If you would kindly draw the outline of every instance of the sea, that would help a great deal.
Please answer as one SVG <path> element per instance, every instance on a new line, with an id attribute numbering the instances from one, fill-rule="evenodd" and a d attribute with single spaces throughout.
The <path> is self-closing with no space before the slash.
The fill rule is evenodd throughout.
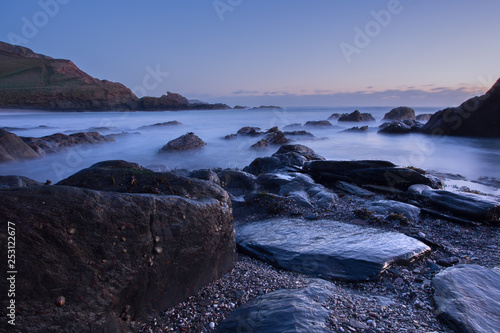
<path id="1" fill-rule="evenodd" d="M 273 147 L 264 151 L 251 150 L 250 146 L 260 138 L 241 137 L 231 140 L 223 139 L 226 135 L 235 133 L 244 126 L 252 126 L 267 130 L 275 126 L 281 129 L 286 125 L 303 124 L 308 121 L 326 120 L 334 113 L 350 113 L 356 109 L 363 113 L 371 113 L 377 121 L 365 123 L 340 123 L 336 120 L 331 121 L 334 126 L 330 128 L 300 128 L 312 133 L 314 137 L 290 137 L 296 143 L 306 145 L 329 160 L 353 160 L 368 159 L 387 160 L 401 166 L 413 166 L 441 176 L 446 179 L 447 187 L 455 189 L 467 189 L 500 196 L 500 139 L 442 137 L 419 134 L 391 135 L 376 133 L 384 115 L 392 107 L 290 107 L 279 109 L 255 109 L 233 110 L 137 112 L 59 112 L 4 109 L 0 111 L 0 127 L 21 136 L 39 137 L 57 133 L 69 134 L 95 130 L 104 135 L 115 135 L 115 142 L 79 146 L 32 160 L 0 163 L 0 175 L 21 175 L 43 182 L 50 180 L 53 184 L 97 162 L 107 160 L 127 160 L 155 170 L 189 170 L 209 168 L 242 168 L 251 163 L 255 158 L 272 155 L 279 147 Z M 202 149 L 194 152 L 172 153 L 158 153 L 167 142 L 189 132 L 193 132 L 208 144 Z M 416 107 L 416 115 L 433 113 L 443 108 L 437 107 Z M 369 126 L 368 133 L 342 132 L 346 129 L 365 125 Z M 151 127 L 147 126 L 177 120 L 183 125 Z"/>

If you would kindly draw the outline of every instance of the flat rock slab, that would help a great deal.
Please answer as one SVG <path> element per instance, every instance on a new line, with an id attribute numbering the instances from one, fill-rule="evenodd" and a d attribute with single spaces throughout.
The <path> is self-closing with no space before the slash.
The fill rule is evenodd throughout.
<path id="1" fill-rule="evenodd" d="M 278 332 L 285 333 L 315 333 L 332 332 L 326 328 L 326 323 L 329 316 L 329 311 L 322 305 L 330 294 L 333 293 L 334 286 L 326 281 L 316 280 L 312 280 L 306 288 L 296 289 L 279 290 L 256 298 L 235 310 L 231 315 L 218 326 L 217 333 L 244 332 L 274 333 Z"/>
<path id="2" fill-rule="evenodd" d="M 491 333 L 500 332 L 500 268 L 489 269 L 478 265 L 460 265 L 447 269 L 440 273 L 433 279 L 433 283 L 435 290 L 434 298 L 437 305 L 439 317 L 457 332 Z"/>
<path id="3" fill-rule="evenodd" d="M 307 221 L 296 219 L 273 219 L 247 223 L 235 227 L 236 235 L 236 241 L 240 251 L 268 262 L 279 267 L 327 279 L 336 279 L 352 281 L 375 280 L 392 262 L 406 262 L 411 261 L 429 252 L 430 248 L 422 242 L 402 234 L 326 220 Z"/>

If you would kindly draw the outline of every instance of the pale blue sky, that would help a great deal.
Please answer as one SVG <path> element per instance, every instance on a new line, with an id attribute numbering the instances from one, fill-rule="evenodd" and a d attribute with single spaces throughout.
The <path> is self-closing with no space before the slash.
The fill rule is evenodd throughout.
<path id="1" fill-rule="evenodd" d="M 292 0 L 176 0 L 118 1 L 73 0 L 9 1 L 3 0 L 0 15 L 0 40 L 19 44 L 51 57 L 70 59 L 83 70 L 95 77 L 121 82 L 138 93 L 159 96 L 167 90 L 180 93 L 190 98 L 244 105 L 277 104 L 285 106 L 302 105 L 360 106 L 367 105 L 385 105 L 436 106 L 455 105 L 474 94 L 486 91 L 500 76 L 500 45 L 498 41 L 500 2 L 493 0 L 392 0 L 388 1 Z"/>

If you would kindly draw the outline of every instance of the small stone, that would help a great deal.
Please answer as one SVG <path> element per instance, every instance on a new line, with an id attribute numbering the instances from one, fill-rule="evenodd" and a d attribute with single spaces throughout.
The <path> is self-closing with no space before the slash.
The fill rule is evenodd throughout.
<path id="1" fill-rule="evenodd" d="M 404 284 L 404 280 L 401 278 L 399 277 L 394 280 L 394 285 L 400 287 Z"/>
<path id="2" fill-rule="evenodd" d="M 56 298 L 55 302 L 57 306 L 61 307 L 65 305 L 66 300 L 64 296 L 60 296 Z"/>
<path id="3" fill-rule="evenodd" d="M 459 258 L 455 257 L 450 257 L 446 258 L 440 259 L 436 261 L 438 265 L 445 266 L 445 267 L 449 267 L 453 265 L 458 263 L 459 262 Z"/>
<path id="4" fill-rule="evenodd" d="M 160 236 L 155 236 L 154 239 L 155 243 L 159 243 L 160 241 Z"/>
<path id="5" fill-rule="evenodd" d="M 215 327 L 215 323 L 214 322 L 210 322 L 209 324 L 209 328 L 212 329 L 216 328 Z"/>
<path id="6" fill-rule="evenodd" d="M 163 251 L 162 247 L 157 246 L 157 247 L 154 248 L 155 255 L 156 254 L 161 254 Z"/>
<path id="7" fill-rule="evenodd" d="M 126 237 L 121 237 L 121 241 L 124 242 L 126 241 Z"/>
<path id="8" fill-rule="evenodd" d="M 76 230 L 75 228 L 71 228 L 68 230 L 68 234 L 71 235 L 75 234 Z"/>
<path id="9" fill-rule="evenodd" d="M 123 253 L 127 253 L 127 249 L 123 249 L 122 251 Z"/>

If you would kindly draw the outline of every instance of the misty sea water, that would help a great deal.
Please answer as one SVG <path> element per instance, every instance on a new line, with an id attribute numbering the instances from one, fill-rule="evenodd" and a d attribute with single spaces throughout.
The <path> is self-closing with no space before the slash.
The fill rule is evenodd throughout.
<path id="1" fill-rule="evenodd" d="M 243 126 L 254 126 L 266 130 L 276 125 L 281 129 L 287 125 L 314 120 L 325 120 L 334 113 L 351 113 L 356 108 L 342 107 L 296 107 L 280 109 L 141 112 L 55 112 L 7 110 L 0 111 L 0 126 L 20 136 L 32 136 L 37 137 L 58 133 L 70 134 L 83 131 L 96 130 L 104 135 L 124 133 L 115 137 L 115 142 L 75 147 L 34 160 L 0 163 L 0 175 L 21 175 L 40 181 L 50 180 L 54 183 L 99 161 L 119 159 L 137 163 L 156 170 L 167 169 L 242 168 L 251 163 L 255 158 L 272 155 L 279 147 L 273 147 L 266 151 L 256 151 L 248 149 L 260 138 L 239 137 L 232 140 L 224 140 L 225 135 L 237 132 Z M 461 175 L 470 180 L 486 177 L 500 178 L 500 140 L 450 137 L 437 137 L 419 134 L 397 135 L 377 134 L 378 126 L 383 123 L 382 118 L 392 107 L 359 107 L 358 111 L 371 113 L 377 121 L 365 123 L 338 123 L 336 119 L 331 121 L 334 127 L 324 129 L 309 127 L 304 129 L 314 134 L 315 138 L 289 136 L 294 142 L 308 146 L 327 159 L 336 160 L 348 160 L 371 159 L 387 160 L 401 166 L 413 166 L 429 171 Z M 207 146 L 198 151 L 181 153 L 157 153 L 167 142 L 189 132 L 193 132 L 206 142 Z M 370 131 L 363 133 L 341 133 L 346 129 L 367 124 Z M 141 128 L 150 125 L 175 120 L 180 121 L 183 125 Z M 434 113 L 441 108 L 422 108 L 415 108 L 416 114 Z"/>

